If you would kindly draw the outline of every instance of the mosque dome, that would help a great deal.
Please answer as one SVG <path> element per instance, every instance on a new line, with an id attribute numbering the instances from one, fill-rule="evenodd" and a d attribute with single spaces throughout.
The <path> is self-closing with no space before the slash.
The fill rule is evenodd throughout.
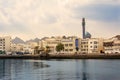
<path id="1" fill-rule="evenodd" d="M 88 32 L 86 32 L 85 35 L 86 38 L 91 38 L 91 34 Z"/>

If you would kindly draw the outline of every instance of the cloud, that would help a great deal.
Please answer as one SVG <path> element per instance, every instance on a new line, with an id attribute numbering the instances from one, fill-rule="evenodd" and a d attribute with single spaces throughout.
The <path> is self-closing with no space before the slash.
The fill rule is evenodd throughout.
<path id="1" fill-rule="evenodd" d="M 103 4 L 99 4 L 95 5 L 97 4 L 91 4 L 93 5 L 82 6 L 84 7 L 78 6 L 74 8 L 73 9 L 74 14 L 73 12 L 74 15 L 72 16 L 75 18 L 79 18 L 83 17 L 83 16 L 92 20 L 96 20 L 97 22 L 97 20 L 101 21 L 105 22 L 103 21 L 108 22 L 114 22 L 118 21 L 116 22 L 120 21 L 120 5 L 109 5 L 105 4 L 107 5 Z"/>
<path id="2" fill-rule="evenodd" d="M 37 37 L 40 36 L 40 37 L 56 35 L 56 36 L 61 35 L 76 35 L 80 36 L 81 34 L 81 19 L 82 17 L 86 17 L 88 22 L 86 27 L 88 28 L 88 31 L 91 31 L 93 34 L 99 31 L 94 29 L 104 29 L 104 33 L 108 25 L 112 30 L 116 21 L 116 26 L 120 25 L 118 24 L 120 20 L 120 0 L 98 0 L 100 1 L 92 0 L 0 0 L 0 33 L 3 34 L 7 33 L 10 34 L 23 37 L 24 39 L 28 39 L 33 37 Z M 88 25 L 91 26 L 98 26 L 95 28 L 91 27 L 87 27 Z M 111 29 L 111 34 L 114 34 L 115 31 L 112 31 Z M 117 32 L 115 33 L 118 33 L 118 31 L 116 30 Z M 105 25 L 105 29 L 104 27 Z"/>

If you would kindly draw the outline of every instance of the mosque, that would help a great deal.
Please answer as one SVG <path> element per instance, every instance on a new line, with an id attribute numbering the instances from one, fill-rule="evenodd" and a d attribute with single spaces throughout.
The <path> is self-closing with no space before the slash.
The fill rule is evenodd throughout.
<path id="1" fill-rule="evenodd" d="M 86 22 L 85 24 L 85 18 L 83 18 L 82 21 L 82 29 L 83 39 L 90 38 L 91 38 L 91 34 L 85 30 L 85 26 Z"/>

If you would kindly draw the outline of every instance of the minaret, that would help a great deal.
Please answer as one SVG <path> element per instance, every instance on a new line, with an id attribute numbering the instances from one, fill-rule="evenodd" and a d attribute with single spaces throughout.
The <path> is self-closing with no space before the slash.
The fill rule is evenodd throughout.
<path id="1" fill-rule="evenodd" d="M 83 35 L 83 39 L 85 39 L 85 18 L 82 18 L 82 27 Z"/>

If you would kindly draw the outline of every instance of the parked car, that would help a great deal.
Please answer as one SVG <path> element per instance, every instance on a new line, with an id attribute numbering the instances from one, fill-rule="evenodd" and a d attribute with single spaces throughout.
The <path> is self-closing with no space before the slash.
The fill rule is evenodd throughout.
<path id="1" fill-rule="evenodd" d="M 23 55 L 23 52 L 16 52 L 17 55 Z"/>

